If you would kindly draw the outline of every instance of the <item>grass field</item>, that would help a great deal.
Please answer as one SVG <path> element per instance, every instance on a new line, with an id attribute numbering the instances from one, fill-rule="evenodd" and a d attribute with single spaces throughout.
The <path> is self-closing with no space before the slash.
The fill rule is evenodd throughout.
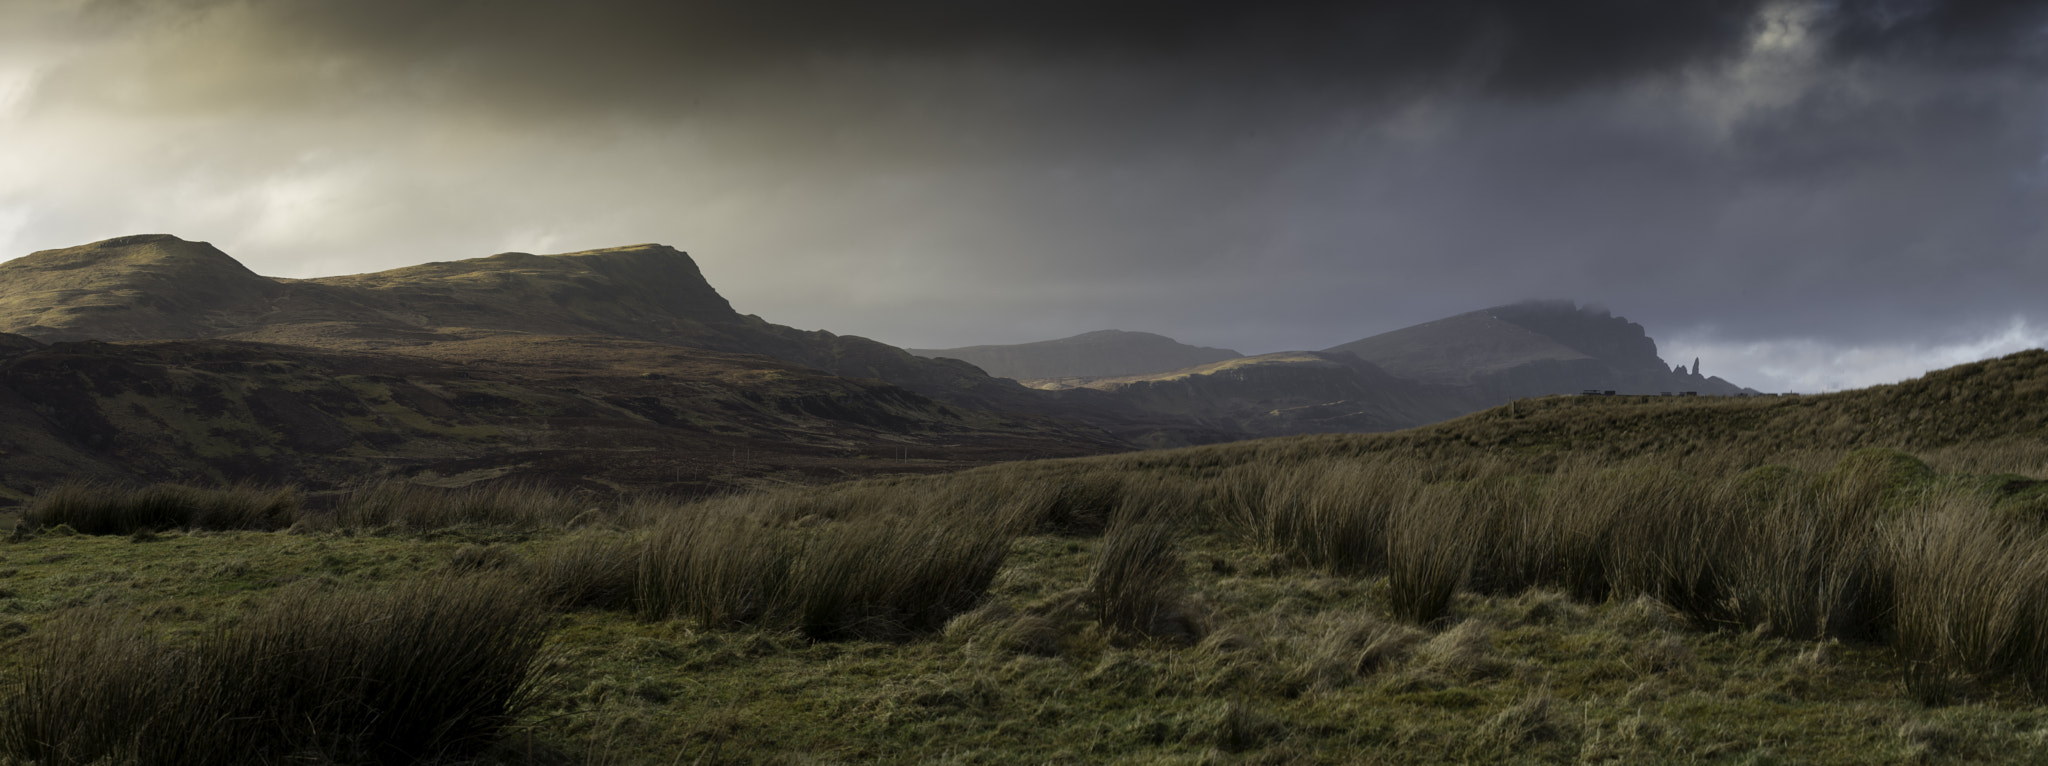
<path id="1" fill-rule="evenodd" d="M 261 488 L 60 489 L 23 508 L 21 526 L 0 548 L 0 758 L 16 763 L 969 763 L 1429 763 L 1462 762 L 1761 763 L 2032 763 L 2048 752 L 2048 353 L 2029 352 L 1888 387 L 1817 397 L 1726 400 L 1553 397 L 1399 434 L 1292 438 L 791 489 L 685 504 L 502 488 L 460 492 L 391 485 L 318 502 Z"/>

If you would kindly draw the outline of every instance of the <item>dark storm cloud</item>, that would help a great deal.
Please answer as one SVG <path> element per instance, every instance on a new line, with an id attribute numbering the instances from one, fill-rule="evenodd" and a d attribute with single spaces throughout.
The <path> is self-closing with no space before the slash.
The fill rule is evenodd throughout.
<path id="1" fill-rule="evenodd" d="M 2048 64 L 2048 12 L 2038 0 L 1844 0 L 1825 22 L 1831 53 L 1851 58 L 1912 59 L 1921 63 L 1974 68 L 2021 65 L 2038 69 Z"/>
<path id="2" fill-rule="evenodd" d="M 1151 66 L 1207 81 L 1236 80 L 1358 87 L 1433 86 L 1440 77 L 1503 93 L 1548 93 L 1724 59 L 1745 44 L 1759 3 L 1754 0 L 1563 0 L 1539 3 L 1511 0 L 1226 2 L 1219 0 L 901 0 L 873 3 L 808 0 L 638 1 L 629 2 L 322 0 L 249 4 L 235 0 L 187 0 L 166 4 L 103 0 L 87 18 L 109 21 L 243 10 L 258 19 L 252 40 L 279 56 L 315 59 L 340 56 L 371 62 L 378 76 L 453 77 L 483 96 L 617 102 L 639 110 L 679 106 L 698 89 L 743 75 L 846 56 L 918 61 L 994 58 Z"/>
<path id="3" fill-rule="evenodd" d="M 1720 350 L 1798 338 L 1794 359 L 1826 358 L 1831 348 L 1917 349 L 2048 323 L 2031 286 L 2047 283 L 2048 3 L 1914 0 L 1444 0 L 1440 2 L 1235 2 L 962 0 L 558 3 L 538 0 L 99 0 L 30 17 L 0 5 L 0 129 L 24 129 L 22 140 L 0 142 L 0 237 L 50 247 L 149 229 L 213 240 L 267 272 L 306 277 L 513 250 L 553 251 L 655 240 L 687 248 L 742 311 L 923 348 L 1036 340 L 1115 326 L 1252 352 L 1326 346 L 1441 315 L 1534 296 L 1597 300 L 1664 335 Z M 7 68 L 28 42 L 56 52 L 25 70 Z"/>

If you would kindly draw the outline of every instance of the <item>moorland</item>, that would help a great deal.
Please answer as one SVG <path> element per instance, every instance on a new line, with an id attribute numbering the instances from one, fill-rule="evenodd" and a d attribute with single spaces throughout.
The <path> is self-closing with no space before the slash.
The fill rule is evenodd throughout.
<path id="1" fill-rule="evenodd" d="M 1070 763 L 1932 763 L 2037 762 L 2048 729 L 2048 352 L 2035 350 L 1855 392 L 1776 398 L 1561 396 L 1525 399 L 1421 428 L 1377 434 L 1328 434 L 992 465 L 932 475 L 894 475 L 696 498 L 480 483 L 457 489 L 391 481 L 318 496 L 260 485 L 47 485 L 21 506 L 0 558 L 0 758 L 17 763 Z"/>

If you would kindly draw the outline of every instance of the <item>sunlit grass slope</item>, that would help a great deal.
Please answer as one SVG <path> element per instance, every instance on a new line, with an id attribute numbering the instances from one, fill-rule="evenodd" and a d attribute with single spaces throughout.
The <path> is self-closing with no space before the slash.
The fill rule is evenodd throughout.
<path id="1" fill-rule="evenodd" d="M 1224 763 L 1651 762 L 1744 763 L 2037 762 L 2048 734 L 2048 353 L 2029 352 L 1893 386 L 1826 396 L 1764 399 L 1562 398 L 1527 401 L 1425 429 L 1384 435 L 1309 437 L 989 468 L 730 497 L 687 505 L 511 490 L 366 489 L 323 506 L 253 490 L 72 490 L 39 499 L 0 554 L 0 757 L 24 763 L 168 763 L 211 748 L 230 761 L 601 763 L 1077 762 Z M 442 651 L 430 666 L 491 668 L 472 689 L 391 656 Z M 269 719 L 214 700 L 230 684 L 293 714 Z M 162 498 L 213 498 L 231 512 L 166 514 Z M 402 711 L 415 733 L 386 736 L 373 727 Z"/>

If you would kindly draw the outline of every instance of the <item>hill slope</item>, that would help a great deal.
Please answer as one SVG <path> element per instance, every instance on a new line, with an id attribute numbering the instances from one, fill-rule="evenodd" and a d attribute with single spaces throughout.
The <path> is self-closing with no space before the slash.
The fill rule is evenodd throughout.
<path id="1" fill-rule="evenodd" d="M 141 235 L 117 238 L 72 248 L 42 251 L 0 264 L 0 330 L 48 341 L 150 337 L 202 337 L 235 331 L 256 322 L 269 303 L 285 293 L 283 285 L 257 275 L 206 242 L 189 242 L 165 235 Z"/>
<path id="2" fill-rule="evenodd" d="M 1761 465 L 1802 453 L 1838 453 L 1870 447 L 1896 448 L 1925 456 L 1954 451 L 1959 462 L 1982 471 L 2048 472 L 2048 350 L 2037 349 L 1937 371 L 1900 383 L 1821 395 L 1732 397 L 1558 396 L 1527 399 L 1427 425 L 1391 433 L 1327 434 L 1212 445 L 1106 459 L 1125 464 L 1188 464 L 1215 467 L 1385 455 L 1449 463 L 1477 461 L 1494 463 L 1499 470 L 1547 472 L 1572 459 L 1619 460 L 1647 456 L 1733 455 L 1742 467 Z"/>
<path id="3" fill-rule="evenodd" d="M 114 344 L 87 342 L 61 343 L 0 359 L 0 497 L 14 497 L 71 477 L 210 483 L 243 479 L 326 488 L 381 476 L 456 484 L 516 474 L 568 486 L 692 495 L 723 491 L 764 479 L 807 482 L 884 471 L 933 471 L 1016 458 L 1100 453 L 1121 445 L 1086 428 L 951 408 L 888 383 L 835 376 L 764 358 L 593 337 L 506 335 L 434 344 L 429 355 L 326 351 L 293 346 L 212 340 Z"/>
<path id="4" fill-rule="evenodd" d="M 1062 339 L 1010 345 L 987 345 L 948 349 L 909 349 L 918 356 L 960 359 L 975 365 L 994 376 L 1019 380 L 1123 376 L 1162 373 L 1243 356 L 1233 350 L 1185 345 L 1159 334 L 1104 329 Z"/>
<path id="5" fill-rule="evenodd" d="M 1124 423 L 1097 418 L 1113 433 L 1144 446 L 1174 446 L 1240 438 L 1315 433 L 1391 431 L 1445 419 L 1470 411 L 1454 390 L 1399 379 L 1351 355 L 1314 352 L 1283 352 L 1221 361 L 1160 374 L 1088 379 L 1048 387 L 1048 393 L 1077 406 L 1093 406 L 1128 414 Z"/>

